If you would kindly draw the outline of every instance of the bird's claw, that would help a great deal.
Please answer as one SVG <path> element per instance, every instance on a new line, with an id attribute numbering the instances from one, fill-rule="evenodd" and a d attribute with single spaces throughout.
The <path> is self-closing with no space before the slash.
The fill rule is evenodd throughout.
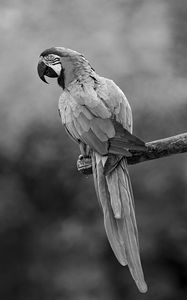
<path id="1" fill-rule="evenodd" d="M 81 154 L 82 155 L 79 155 L 77 162 L 77 167 L 78 171 L 84 174 L 84 175 L 88 175 L 92 174 L 92 164 L 91 157 L 89 156 L 85 156 Z"/>

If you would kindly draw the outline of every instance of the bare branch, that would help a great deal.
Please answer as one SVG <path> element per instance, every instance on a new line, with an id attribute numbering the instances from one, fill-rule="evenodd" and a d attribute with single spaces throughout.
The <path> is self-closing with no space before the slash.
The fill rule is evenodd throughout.
<path id="1" fill-rule="evenodd" d="M 155 141 L 146 143 L 146 151 L 129 151 L 132 153 L 132 157 L 128 157 L 127 160 L 128 164 L 134 164 L 150 160 L 157 159 L 175 154 L 177 154 L 187 152 L 187 133 L 183 133 L 178 135 L 163 139 L 162 139 Z M 92 170 L 91 157 L 84 157 L 80 155 L 78 160 L 77 163 L 77 169 L 84 174 L 88 174 L 86 175 L 92 174 Z"/>
<path id="2" fill-rule="evenodd" d="M 176 154 L 187 152 L 187 133 L 183 133 L 185 134 L 181 134 L 167 138 L 158 140 L 156 141 L 146 143 L 147 148 L 146 152 L 132 152 L 133 156 L 129 158 L 128 159 L 128 164 L 134 164 L 139 163 L 144 161 L 156 159 Z"/>

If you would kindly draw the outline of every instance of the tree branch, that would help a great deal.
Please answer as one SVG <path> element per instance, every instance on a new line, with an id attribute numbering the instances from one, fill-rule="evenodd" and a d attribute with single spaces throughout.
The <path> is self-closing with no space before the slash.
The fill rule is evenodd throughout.
<path id="1" fill-rule="evenodd" d="M 132 151 L 128 150 L 132 153 L 132 157 L 128 157 L 127 160 L 128 164 L 134 164 L 150 160 L 157 159 L 175 154 L 177 154 L 187 152 L 187 133 L 183 133 L 178 135 L 163 139 L 162 139 L 155 141 L 146 143 L 146 151 Z M 84 174 L 88 174 L 86 175 L 92 174 L 92 168 L 91 157 L 88 156 L 84 157 L 85 156 L 80 155 L 78 160 L 77 163 L 77 169 Z"/>

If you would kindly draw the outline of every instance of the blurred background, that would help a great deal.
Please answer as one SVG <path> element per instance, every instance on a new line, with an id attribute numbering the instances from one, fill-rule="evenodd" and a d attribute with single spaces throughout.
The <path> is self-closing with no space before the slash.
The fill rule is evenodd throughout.
<path id="1" fill-rule="evenodd" d="M 45 300 L 104 300 L 139 299 L 164 300 L 187 299 L 187 154 L 182 154 L 163 159 L 147 162 L 129 167 L 136 201 L 136 212 L 139 230 L 142 262 L 149 289 L 148 294 L 140 294 L 131 277 L 127 267 L 123 268 L 119 265 L 110 248 L 104 231 L 102 214 L 97 201 L 91 176 L 85 177 L 77 172 L 76 161 L 79 154 L 78 147 L 69 139 L 61 125 L 57 110 L 58 100 L 61 91 L 54 82 L 48 86 L 43 84 L 38 77 L 36 70 L 39 54 L 45 49 L 52 46 L 62 46 L 74 49 L 84 54 L 99 74 L 113 79 L 125 93 L 132 107 L 134 118 L 134 133 L 144 140 L 149 141 L 182 133 L 187 131 L 187 58 L 187 0 L 97 0 L 93 1 L 79 0 L 40 0 L 24 1 L 0 0 L 0 30 L 1 42 L 0 65 L 0 260 L 0 298 L 4 300 Z"/>

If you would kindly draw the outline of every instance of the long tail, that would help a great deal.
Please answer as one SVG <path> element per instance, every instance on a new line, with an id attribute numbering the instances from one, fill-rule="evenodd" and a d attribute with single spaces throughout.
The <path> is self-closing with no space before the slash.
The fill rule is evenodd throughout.
<path id="1" fill-rule="evenodd" d="M 95 186 L 98 198 L 103 210 L 104 218 L 104 223 L 108 239 L 113 250 L 119 262 L 123 265 L 128 265 L 131 274 L 140 292 L 145 293 L 147 290 L 147 286 L 144 277 L 140 259 L 139 251 L 138 234 L 135 216 L 133 195 L 129 176 L 125 158 L 123 158 L 115 169 L 107 176 L 104 175 L 104 165 L 107 158 L 100 155 L 94 152 L 92 156 L 93 173 Z"/>

